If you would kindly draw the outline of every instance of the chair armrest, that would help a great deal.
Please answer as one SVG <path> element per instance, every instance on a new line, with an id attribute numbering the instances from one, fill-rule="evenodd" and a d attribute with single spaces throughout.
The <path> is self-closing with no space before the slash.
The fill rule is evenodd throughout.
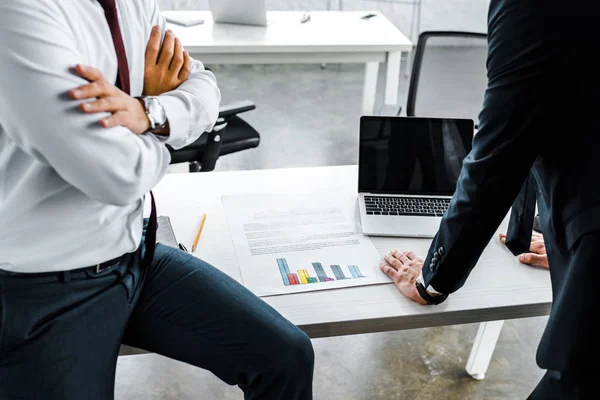
<path id="1" fill-rule="evenodd" d="M 219 119 L 226 119 L 232 116 L 245 112 L 253 110 L 257 107 L 252 101 L 240 101 L 238 102 L 222 105 L 220 106 L 219 113 Z"/>

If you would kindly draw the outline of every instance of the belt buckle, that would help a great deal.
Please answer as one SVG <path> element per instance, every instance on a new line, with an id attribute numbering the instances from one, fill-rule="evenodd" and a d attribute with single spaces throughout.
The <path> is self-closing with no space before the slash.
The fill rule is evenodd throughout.
<path id="1" fill-rule="evenodd" d="M 112 267 L 114 264 L 113 265 L 109 265 L 102 267 L 102 264 L 97 264 L 95 268 L 95 273 L 98 274 Z"/>

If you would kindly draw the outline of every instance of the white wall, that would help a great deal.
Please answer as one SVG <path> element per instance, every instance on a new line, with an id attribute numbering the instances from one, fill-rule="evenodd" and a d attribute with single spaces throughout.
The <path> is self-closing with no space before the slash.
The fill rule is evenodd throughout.
<path id="1" fill-rule="evenodd" d="M 428 30 L 460 30 L 480 32 L 486 32 L 488 0 L 423 0 L 422 8 L 421 31 Z M 394 0 L 379 1 L 361 0 L 342 0 L 343 8 L 349 10 L 378 10 L 383 12 L 399 29 L 408 34 L 412 9 L 412 5 L 394 4 L 389 3 Z M 327 0 L 266 0 L 268 10 L 324 10 L 327 6 Z M 208 0 L 157 0 L 163 10 L 175 10 L 179 9 L 202 10 L 208 10 Z M 331 0 L 333 10 L 338 8 L 338 0 Z"/>

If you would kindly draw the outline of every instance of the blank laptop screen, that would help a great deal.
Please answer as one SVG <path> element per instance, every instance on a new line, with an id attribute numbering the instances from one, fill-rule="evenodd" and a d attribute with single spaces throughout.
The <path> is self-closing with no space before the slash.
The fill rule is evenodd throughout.
<path id="1" fill-rule="evenodd" d="M 464 159 L 471 149 L 474 132 L 474 122 L 469 119 L 450 119 L 399 117 L 361 117 L 360 129 L 359 170 L 359 192 L 420 195 L 453 195 Z"/>

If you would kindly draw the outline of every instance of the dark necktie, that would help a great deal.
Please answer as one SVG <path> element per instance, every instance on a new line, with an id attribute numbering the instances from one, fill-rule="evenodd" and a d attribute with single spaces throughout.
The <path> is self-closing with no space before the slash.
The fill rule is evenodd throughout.
<path id="1" fill-rule="evenodd" d="M 104 10 L 105 14 L 111 33 L 118 61 L 118 73 L 116 85 L 118 87 L 127 94 L 131 94 L 130 87 L 130 81 L 129 70 L 126 52 L 118 19 L 118 14 L 116 4 L 116 0 L 98 0 Z"/>
<path id="2" fill-rule="evenodd" d="M 116 4 L 116 0 L 97 0 L 104 9 L 106 19 L 110 29 L 118 62 L 118 72 L 116 86 L 126 93 L 131 95 L 130 78 L 127 57 L 123 40 L 122 34 L 118 20 L 118 14 Z M 149 265 L 153 261 L 156 244 L 157 220 L 155 201 L 152 192 L 150 192 L 151 208 L 151 213 L 146 230 L 145 241 L 145 251 L 144 261 L 145 265 Z"/>
<path id="3" fill-rule="evenodd" d="M 505 243 L 511 252 L 516 256 L 523 253 L 529 252 L 535 216 L 536 196 L 536 187 L 535 180 L 530 172 L 513 204 Z"/>

